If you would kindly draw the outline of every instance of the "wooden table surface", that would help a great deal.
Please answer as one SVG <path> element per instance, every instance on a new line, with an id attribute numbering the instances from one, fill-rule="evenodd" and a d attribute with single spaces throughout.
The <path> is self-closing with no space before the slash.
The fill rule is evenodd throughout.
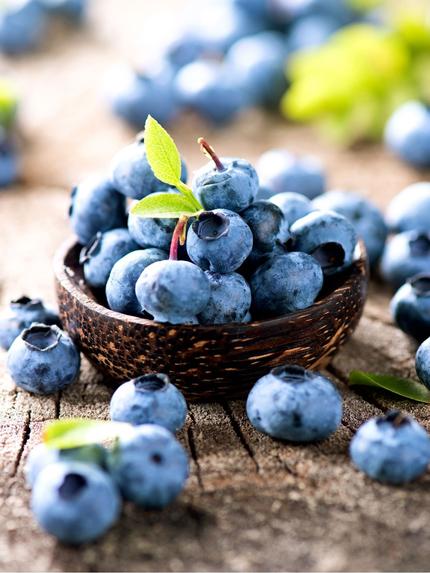
<path id="1" fill-rule="evenodd" d="M 430 431 L 430 407 L 387 397 L 381 394 L 352 392 L 344 382 L 351 369 L 358 368 L 414 376 L 414 344 L 392 325 L 388 309 L 389 293 L 374 283 L 364 316 L 355 335 L 335 359 L 328 373 L 344 396 L 344 416 L 340 429 L 324 443 L 306 446 L 280 443 L 252 430 L 241 402 L 192 405 L 181 439 L 190 452 L 192 470 L 188 486 L 177 502 L 162 512 L 146 512 L 127 504 L 120 522 L 99 542 L 76 549 L 65 547 L 40 531 L 32 518 L 22 470 L 29 450 L 38 443 L 45 422 L 60 417 L 80 416 L 107 418 L 110 391 L 95 370 L 84 361 L 80 381 L 57 397 L 35 397 L 16 389 L 5 371 L 5 353 L 0 353 L 0 570 L 35 571 L 117 571 L 307 570 L 328 571 L 354 570 L 423 571 L 430 568 L 430 474 L 407 487 L 389 487 L 370 481 L 352 467 L 348 454 L 349 441 L 357 428 L 368 418 L 395 406 L 410 412 Z M 58 244 L 69 234 L 66 214 L 70 186 L 89 173 L 106 170 L 113 154 L 134 136 L 110 115 L 103 100 L 107 74 L 122 61 L 140 62 L 157 51 L 157 34 L 176 21 L 171 14 L 182 9 L 180 0 L 138 1 L 134 0 L 93 0 L 90 24 L 85 30 L 67 32 L 58 29 L 40 53 L 13 60 L 0 60 L 0 69 L 16 81 L 23 98 L 21 116 L 26 147 L 23 182 L 0 194 L 0 304 L 25 293 L 54 300 L 51 259 Z M 276 146 L 319 155 L 328 169 L 330 187 L 346 187 L 362 191 L 382 207 L 407 184 L 427 177 L 400 164 L 379 146 L 361 147 L 350 152 L 333 148 L 310 129 L 289 125 L 277 117 L 251 112 L 223 131 L 214 131 L 192 116 L 181 119 L 170 129 L 192 169 L 202 162 L 196 142 L 198 135 L 206 135 L 222 154 L 236 154 L 254 161 L 263 150 Z"/>

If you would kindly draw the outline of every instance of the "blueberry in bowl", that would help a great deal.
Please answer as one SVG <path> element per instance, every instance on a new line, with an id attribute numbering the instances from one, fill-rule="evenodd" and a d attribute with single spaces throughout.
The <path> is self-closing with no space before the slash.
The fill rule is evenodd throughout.
<path id="1" fill-rule="evenodd" d="M 255 382 L 271 369 L 290 363 L 310 370 L 323 367 L 354 330 L 361 316 L 367 294 L 368 270 L 366 250 L 349 221 L 341 215 L 328 211 L 297 212 L 292 223 L 285 210 L 271 202 L 254 201 L 259 185 L 255 171 L 247 161 L 238 160 L 228 173 L 228 187 L 223 177 L 214 179 L 203 196 L 181 180 L 181 158 L 172 139 L 154 119 L 148 118 L 145 134 L 146 157 L 156 177 L 171 189 L 163 193 L 149 193 L 131 207 L 131 215 L 143 221 L 176 219 L 169 250 L 157 251 L 157 257 L 149 259 L 149 245 L 132 244 L 125 228 L 105 232 L 100 236 L 113 239 L 93 253 L 92 242 L 86 249 L 90 258 L 80 256 L 82 247 L 76 238 L 69 239 L 58 251 L 54 262 L 60 315 L 63 326 L 90 362 L 107 377 L 116 382 L 139 379 L 155 372 L 164 372 L 187 400 L 206 400 L 246 396 Z M 212 158 L 217 172 L 226 167 L 206 141 L 199 139 L 203 151 Z M 108 287 L 103 291 L 100 280 L 90 279 L 92 265 Z"/>

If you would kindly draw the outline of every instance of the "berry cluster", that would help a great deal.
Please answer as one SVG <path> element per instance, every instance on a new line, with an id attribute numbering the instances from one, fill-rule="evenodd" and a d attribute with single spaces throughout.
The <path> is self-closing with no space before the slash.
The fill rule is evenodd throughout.
<path id="1" fill-rule="evenodd" d="M 0 51 L 6 54 L 13 55 L 34 50 L 42 44 L 51 18 L 59 16 L 75 23 L 81 23 L 85 15 L 87 0 L 23 0 L 19 2 L 4 2 L 0 8 Z"/>
<path id="2" fill-rule="evenodd" d="M 315 302 L 326 280 L 352 265 L 357 239 L 355 228 L 344 216 L 326 209 L 318 209 L 309 199 L 324 190 L 324 176 L 318 165 L 310 159 L 298 159 L 285 152 L 274 151 L 264 155 L 259 162 L 264 188 L 260 187 L 257 171 L 247 160 L 236 158 L 219 158 L 205 140 L 200 140 L 201 147 L 212 160 L 195 174 L 192 190 L 185 185 L 187 168 L 178 161 L 178 181 L 175 188 L 160 181 L 155 174 L 162 158 L 154 157 L 148 142 L 156 136 L 174 146 L 173 142 L 157 122 L 149 117 L 145 137 L 121 151 L 114 161 L 109 179 L 84 182 L 73 191 L 70 215 L 72 227 L 83 246 L 81 260 L 86 283 L 94 289 L 105 289 L 107 303 L 112 310 L 152 318 L 157 321 L 175 324 L 217 324 L 278 316 L 308 307 Z M 126 197 L 140 201 L 132 205 L 126 230 Z M 291 192 L 276 193 L 281 189 L 300 189 L 303 194 Z M 275 168 L 269 172 L 270 159 Z M 257 199 L 261 194 L 271 199 Z"/>
<path id="3" fill-rule="evenodd" d="M 348 0 L 205 0 L 191 3 L 183 26 L 160 51 L 156 62 L 149 66 L 145 73 L 126 70 L 121 78 L 115 78 L 110 95 L 113 112 L 136 128 L 142 128 L 149 113 L 164 124 L 179 116 L 182 110 L 191 109 L 208 121 L 217 125 L 231 121 L 244 109 L 251 106 L 277 107 L 288 85 L 287 64 L 289 56 L 296 52 L 321 45 L 337 30 L 351 23 L 363 21 L 363 12 L 353 9 Z"/>

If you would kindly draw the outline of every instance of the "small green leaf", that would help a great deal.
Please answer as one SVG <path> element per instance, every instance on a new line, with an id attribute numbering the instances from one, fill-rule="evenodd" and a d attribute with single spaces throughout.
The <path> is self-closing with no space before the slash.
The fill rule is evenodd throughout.
<path id="1" fill-rule="evenodd" d="M 161 194 L 153 194 L 149 195 L 134 205 L 131 211 L 133 215 L 136 215 L 145 218 L 171 218 L 175 219 L 185 215 L 190 217 L 194 215 L 202 209 L 196 209 L 196 206 L 186 197 L 182 195 L 173 193 L 163 193 Z"/>
<path id="2" fill-rule="evenodd" d="M 360 371 L 351 371 L 349 378 L 349 383 L 351 386 L 356 385 L 366 386 L 383 389 L 403 397 L 419 402 L 430 403 L 430 390 L 418 381 L 396 377 L 391 375 L 384 375 Z"/>
<path id="3" fill-rule="evenodd" d="M 76 418 L 74 419 L 63 419 L 52 422 L 45 427 L 43 434 L 43 441 L 47 447 L 58 449 L 69 449 L 91 444 L 102 443 L 113 440 L 129 432 L 131 427 L 130 425 L 124 423 Z"/>
<path id="4" fill-rule="evenodd" d="M 153 117 L 149 115 L 146 121 L 144 134 L 145 148 L 148 161 L 155 176 L 161 181 L 169 185 L 176 187 L 180 181 L 181 173 L 181 160 L 179 152 L 172 138 L 167 132 Z"/>

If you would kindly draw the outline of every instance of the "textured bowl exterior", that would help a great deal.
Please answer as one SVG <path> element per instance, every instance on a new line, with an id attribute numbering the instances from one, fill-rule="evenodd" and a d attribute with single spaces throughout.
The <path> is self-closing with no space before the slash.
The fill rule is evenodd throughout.
<path id="1" fill-rule="evenodd" d="M 242 325 L 233 324 L 205 326 L 159 324 L 153 321 L 121 314 L 110 310 L 100 304 L 84 282 L 81 268 L 78 263 L 80 247 L 75 241 L 68 240 L 58 251 L 54 263 L 60 315 L 64 327 L 78 344 L 82 352 L 97 369 L 110 379 L 121 382 L 149 372 L 162 372 L 169 375 L 173 383 L 181 389 L 188 400 L 210 400 L 245 397 L 257 379 L 276 366 L 288 363 L 300 365 L 307 368 L 320 369 L 328 363 L 333 355 L 352 333 L 361 317 L 367 294 L 368 280 L 367 261 L 363 244 L 358 245 L 356 262 L 330 290 L 310 308 L 274 319 Z"/>

